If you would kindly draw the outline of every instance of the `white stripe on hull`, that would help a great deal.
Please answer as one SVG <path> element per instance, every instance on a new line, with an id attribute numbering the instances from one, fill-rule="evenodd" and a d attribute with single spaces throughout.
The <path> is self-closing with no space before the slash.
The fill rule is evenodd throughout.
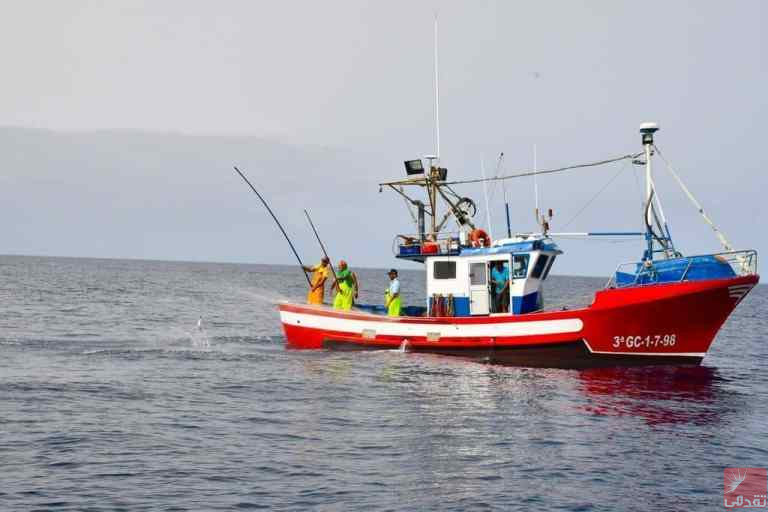
<path id="1" fill-rule="evenodd" d="M 457 338 L 476 337 L 480 338 L 497 337 L 509 337 L 577 333 L 583 329 L 583 323 L 579 318 L 567 319 L 476 324 L 428 324 L 368 321 L 281 311 L 281 321 L 285 324 L 330 331 L 357 334 L 374 331 L 376 335 L 415 337 L 438 336 L 442 338 Z"/>

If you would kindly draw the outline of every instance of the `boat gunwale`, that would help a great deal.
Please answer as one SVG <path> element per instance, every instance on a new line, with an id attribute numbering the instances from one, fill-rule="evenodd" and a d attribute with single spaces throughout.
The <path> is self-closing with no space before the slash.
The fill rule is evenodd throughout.
<path id="1" fill-rule="evenodd" d="M 279 310 L 304 314 L 312 314 L 343 319 L 395 323 L 431 324 L 437 325 L 454 324 L 458 325 L 473 324 L 489 324 L 551 320 L 566 318 L 599 310 L 609 309 L 628 304 L 616 304 L 615 300 L 621 296 L 633 296 L 643 302 L 647 300 L 659 300 L 665 298 L 651 293 L 657 290 L 667 291 L 673 288 L 684 288 L 678 293 L 681 295 L 694 293 L 746 283 L 759 283 L 759 274 L 696 281 L 684 281 L 660 283 L 635 287 L 611 288 L 595 290 L 593 302 L 589 305 L 572 309 L 552 310 L 544 310 L 523 314 L 505 313 L 490 315 L 442 317 L 393 317 L 353 310 L 345 311 L 333 309 L 331 306 L 302 304 L 286 302 L 279 304 Z"/>

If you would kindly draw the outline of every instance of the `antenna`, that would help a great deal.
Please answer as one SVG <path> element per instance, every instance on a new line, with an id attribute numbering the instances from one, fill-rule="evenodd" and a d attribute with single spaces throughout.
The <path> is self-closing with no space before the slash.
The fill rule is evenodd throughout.
<path id="1" fill-rule="evenodd" d="M 439 110 L 439 90 L 438 67 L 438 23 L 437 12 L 435 12 L 434 19 L 434 71 L 435 101 L 435 114 L 436 136 L 436 154 L 438 161 L 440 156 L 440 133 Z"/>
<path id="2" fill-rule="evenodd" d="M 537 216 L 539 211 L 539 194 L 537 178 L 538 171 L 537 160 L 537 146 L 535 143 L 533 146 L 533 157 L 534 175 L 533 173 L 534 182 L 535 205 Z"/>
<path id="3" fill-rule="evenodd" d="M 483 181 L 483 188 L 485 201 L 485 205 L 487 224 L 490 236 L 492 241 L 494 239 L 493 235 L 492 228 L 489 203 L 486 177 L 484 163 L 484 159 L 481 154 L 480 162 Z"/>
<path id="4" fill-rule="evenodd" d="M 504 180 L 501 180 L 504 199 L 506 221 L 507 231 L 507 237 L 512 238 L 511 226 L 510 221 L 510 215 L 509 204 L 508 200 L 507 195 L 506 185 Z M 500 152 L 497 164 L 497 168 L 496 177 L 500 176 L 502 163 L 504 156 L 504 152 Z"/>

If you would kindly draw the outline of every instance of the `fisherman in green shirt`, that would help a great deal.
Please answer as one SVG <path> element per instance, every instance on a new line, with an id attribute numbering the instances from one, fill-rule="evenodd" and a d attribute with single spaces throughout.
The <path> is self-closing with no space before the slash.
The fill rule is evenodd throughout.
<path id="1" fill-rule="evenodd" d="M 336 280 L 331 288 L 337 290 L 333 303 L 333 309 L 347 310 L 351 309 L 357 294 L 357 280 L 355 274 L 349 270 L 346 262 L 342 259 L 339 263 L 339 270 L 336 274 Z"/>

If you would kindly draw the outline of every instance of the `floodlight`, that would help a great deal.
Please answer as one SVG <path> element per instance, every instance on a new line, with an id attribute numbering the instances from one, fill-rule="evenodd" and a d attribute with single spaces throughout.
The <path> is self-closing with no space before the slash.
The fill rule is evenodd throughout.
<path id="1" fill-rule="evenodd" d="M 423 162 L 419 159 L 415 160 L 405 161 L 404 163 L 407 175 L 423 174 L 424 172 Z"/>

